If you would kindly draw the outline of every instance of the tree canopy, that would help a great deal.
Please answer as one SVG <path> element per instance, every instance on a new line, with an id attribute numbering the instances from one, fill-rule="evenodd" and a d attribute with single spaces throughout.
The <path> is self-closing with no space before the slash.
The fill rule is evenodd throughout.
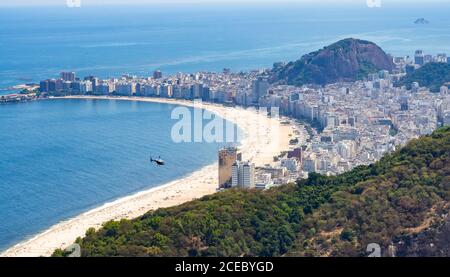
<path id="1" fill-rule="evenodd" d="M 305 180 L 264 191 L 234 189 L 214 194 L 179 206 L 151 211 L 136 219 L 106 222 L 100 230 L 88 229 L 85 238 L 76 239 L 81 247 L 83 256 L 279 256 L 283 255 L 306 256 L 363 256 L 368 243 L 378 243 L 384 248 L 412 234 L 419 233 L 439 223 L 442 215 L 448 212 L 450 196 L 450 126 L 436 131 L 432 135 L 413 140 L 408 145 L 397 151 L 387 155 L 377 163 L 367 166 L 360 166 L 344 174 L 328 177 L 313 173 Z M 57 250 L 53 256 L 65 256 L 64 251 Z"/>

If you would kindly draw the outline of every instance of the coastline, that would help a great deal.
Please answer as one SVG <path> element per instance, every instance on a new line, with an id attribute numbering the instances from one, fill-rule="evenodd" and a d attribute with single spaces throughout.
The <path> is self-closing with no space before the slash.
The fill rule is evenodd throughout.
<path id="1" fill-rule="evenodd" d="M 217 171 L 218 163 L 216 162 L 181 178 L 157 187 L 126 196 L 79 215 L 71 219 L 61 222 L 38 234 L 32 238 L 16 245 L 0 253 L 0 257 L 23 257 L 50 256 L 56 248 L 64 248 L 72 244 L 77 237 L 83 237 L 87 229 L 92 227 L 98 229 L 105 222 L 111 220 L 130 219 L 138 217 L 151 210 L 173 206 L 188 202 L 216 192 L 217 184 Z M 237 107 L 226 107 L 218 104 L 204 103 L 199 107 L 238 125 L 245 134 L 245 138 L 241 142 L 239 148 L 245 160 L 249 160 L 257 166 L 273 163 L 273 157 L 289 149 L 289 141 L 294 133 L 293 126 L 282 124 L 282 120 L 267 117 L 254 111 Z M 159 98 L 127 97 L 78 96 L 69 96 L 65 97 L 55 97 L 54 99 L 114 100 L 148 102 L 153 102 L 176 105 L 195 107 L 194 101 Z M 261 131 L 265 134 L 269 134 L 274 126 L 280 135 L 276 141 L 271 135 L 261 135 Z M 262 126 L 266 129 L 255 132 L 255 126 Z"/>

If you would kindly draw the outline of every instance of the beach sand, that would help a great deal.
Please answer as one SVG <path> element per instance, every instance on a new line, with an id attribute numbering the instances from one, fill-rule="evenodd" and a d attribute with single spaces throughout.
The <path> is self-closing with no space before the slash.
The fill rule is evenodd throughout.
<path id="1" fill-rule="evenodd" d="M 50 256 L 56 248 L 65 248 L 72 244 L 77 237 L 83 237 L 87 229 L 92 227 L 98 229 L 105 222 L 110 220 L 131 219 L 142 215 L 148 211 L 177 205 L 200 198 L 209 194 L 215 193 L 217 188 L 218 164 L 216 162 L 175 181 L 113 201 L 69 220 L 61 222 L 28 240 L 12 247 L 3 252 L 0 256 L 13 257 L 25 257 Z M 199 107 L 238 125 L 245 134 L 245 139 L 241 141 L 240 151 L 243 155 L 243 160 L 249 160 L 259 166 L 273 163 L 273 157 L 289 149 L 289 142 L 293 135 L 293 129 L 290 125 L 282 124 L 282 120 L 268 117 L 255 111 L 238 107 L 226 107 L 214 104 L 204 103 Z M 127 101 L 136 101 L 166 103 L 184 106 L 194 106 L 194 102 L 190 101 L 156 98 L 145 98 L 127 97 L 113 98 L 90 96 L 71 96 L 64 99 L 111 99 Z"/>

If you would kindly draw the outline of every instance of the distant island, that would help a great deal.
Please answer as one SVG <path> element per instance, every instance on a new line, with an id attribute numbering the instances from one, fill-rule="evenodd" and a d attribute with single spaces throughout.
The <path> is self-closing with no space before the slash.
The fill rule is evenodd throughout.
<path id="1" fill-rule="evenodd" d="M 418 24 L 429 24 L 430 22 L 424 18 L 420 18 L 418 19 L 413 23 Z"/>
<path id="2" fill-rule="evenodd" d="M 391 71 L 395 66 L 391 57 L 384 52 L 379 46 L 372 42 L 352 38 L 348 38 L 327 46 L 320 50 L 305 55 L 299 60 L 282 65 L 275 66 L 272 70 L 270 80 L 273 83 L 284 83 L 290 85 L 302 85 L 311 84 L 324 85 L 339 82 L 351 82 L 363 79 L 370 73 L 374 73 L 383 70 Z"/>

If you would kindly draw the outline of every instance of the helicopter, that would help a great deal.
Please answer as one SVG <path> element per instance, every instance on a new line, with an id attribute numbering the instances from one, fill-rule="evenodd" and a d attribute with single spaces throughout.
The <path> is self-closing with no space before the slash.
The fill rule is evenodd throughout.
<path id="1" fill-rule="evenodd" d="M 158 157 L 158 159 L 154 159 L 151 157 L 150 156 L 150 160 L 151 164 L 153 161 L 156 165 L 161 166 L 165 165 L 165 161 L 160 158 L 162 157 Z"/>

